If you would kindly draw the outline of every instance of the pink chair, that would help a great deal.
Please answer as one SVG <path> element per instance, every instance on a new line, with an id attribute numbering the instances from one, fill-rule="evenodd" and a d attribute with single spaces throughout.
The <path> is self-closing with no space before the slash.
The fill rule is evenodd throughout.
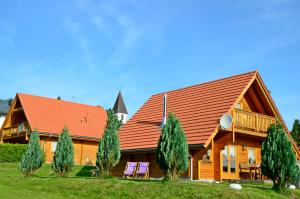
<path id="1" fill-rule="evenodd" d="M 145 179 L 149 178 L 149 162 L 140 162 L 139 161 L 137 170 L 135 174 L 136 177 L 141 176 L 143 175 Z"/>
<path id="2" fill-rule="evenodd" d="M 125 170 L 123 176 L 123 178 L 128 177 L 133 177 L 135 173 L 137 165 L 137 162 L 127 162 Z"/>

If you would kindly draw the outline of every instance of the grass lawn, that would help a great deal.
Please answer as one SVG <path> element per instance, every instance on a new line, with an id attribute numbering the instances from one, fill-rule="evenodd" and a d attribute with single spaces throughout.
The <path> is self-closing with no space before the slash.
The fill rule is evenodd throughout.
<path id="1" fill-rule="evenodd" d="M 63 178 L 59 178 L 55 177 L 51 174 L 50 165 L 45 165 L 37 172 L 35 177 L 23 177 L 18 168 L 18 163 L 0 163 L 0 198 L 49 198 L 132 198 L 201 198 L 222 198 L 226 199 L 245 198 L 253 198 L 257 199 L 264 198 L 300 198 L 300 190 L 293 190 L 289 196 L 284 196 L 273 192 L 270 185 L 253 184 L 253 183 L 242 184 L 243 190 L 230 190 L 227 183 L 214 184 L 184 181 L 170 183 L 158 181 L 130 180 L 124 180 L 116 178 L 102 179 L 89 178 L 89 168 L 80 166 L 75 167 L 69 177 Z"/>

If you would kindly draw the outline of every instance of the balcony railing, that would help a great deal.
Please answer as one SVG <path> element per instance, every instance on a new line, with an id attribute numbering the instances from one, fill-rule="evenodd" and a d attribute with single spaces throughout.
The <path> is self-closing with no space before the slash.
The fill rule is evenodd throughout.
<path id="1" fill-rule="evenodd" d="M 244 111 L 242 110 L 236 109 L 233 111 L 233 115 L 235 128 L 253 131 L 256 132 L 266 133 L 271 124 L 277 123 L 276 122 L 276 118 L 274 117 L 269 116 L 257 113 Z"/>
<path id="2" fill-rule="evenodd" d="M 12 127 L 8 127 L 3 129 L 3 136 L 11 136 L 18 135 L 18 134 L 26 132 L 27 130 L 25 126 L 25 124 L 20 124 L 18 125 L 13 125 Z"/>

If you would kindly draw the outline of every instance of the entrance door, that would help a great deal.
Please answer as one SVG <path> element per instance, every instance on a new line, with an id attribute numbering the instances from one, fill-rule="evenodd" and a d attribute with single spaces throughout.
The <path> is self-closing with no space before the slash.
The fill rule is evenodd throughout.
<path id="1" fill-rule="evenodd" d="M 237 147 L 234 145 L 228 145 L 224 147 L 224 150 L 221 150 L 220 157 L 220 161 L 221 169 L 220 167 L 221 175 L 221 179 L 237 179 L 239 178 L 238 173 L 238 169 L 237 164 L 238 166 L 237 155 Z"/>

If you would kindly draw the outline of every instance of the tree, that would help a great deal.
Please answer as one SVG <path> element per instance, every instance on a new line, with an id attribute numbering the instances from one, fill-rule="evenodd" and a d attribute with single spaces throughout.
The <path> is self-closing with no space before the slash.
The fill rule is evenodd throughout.
<path id="1" fill-rule="evenodd" d="M 40 146 L 40 141 L 38 133 L 35 131 L 31 133 L 30 138 L 27 149 L 21 160 L 21 167 L 22 173 L 26 176 L 32 176 L 35 171 L 41 167 L 44 159 L 44 155 L 42 150 Z"/>
<path id="2" fill-rule="evenodd" d="M 297 143 L 298 147 L 300 144 L 300 122 L 297 118 L 294 122 L 293 127 L 291 133 L 291 135 L 296 143 Z"/>
<path id="3" fill-rule="evenodd" d="M 119 161 L 121 156 L 120 149 L 118 133 L 118 129 L 120 128 L 120 123 L 117 117 L 114 112 L 110 109 L 108 110 L 107 111 L 107 121 L 103 137 L 102 138 L 99 142 L 97 155 L 96 156 L 96 164 L 97 168 L 99 171 L 100 176 L 109 176 L 112 169 Z"/>
<path id="4" fill-rule="evenodd" d="M 8 104 L 10 107 L 13 101 L 12 97 L 11 99 L 10 97 L 8 100 Z"/>
<path id="5" fill-rule="evenodd" d="M 57 143 L 57 146 L 54 154 L 52 166 L 53 171 L 59 176 L 64 176 L 73 168 L 74 164 L 74 150 L 72 140 L 69 134 L 67 127 L 65 127 L 62 131 L 62 132 Z"/>
<path id="6" fill-rule="evenodd" d="M 278 192 L 285 192 L 287 185 L 295 183 L 297 177 L 299 173 L 299 169 L 296 163 L 296 159 L 295 154 L 292 148 L 292 145 L 287 136 L 284 129 L 278 121 L 276 124 L 272 124 L 268 130 L 268 135 L 266 139 L 262 144 L 262 149 L 261 153 L 262 159 L 262 163 L 261 167 L 262 169 L 262 173 L 273 181 L 273 189 Z"/>
<path id="7" fill-rule="evenodd" d="M 180 175 L 184 173 L 188 168 L 188 146 L 185 134 L 182 128 L 179 120 L 173 113 L 169 113 L 166 123 L 162 130 L 158 144 L 157 151 L 157 162 L 163 172 L 164 172 L 166 179 L 174 180 Z"/>

